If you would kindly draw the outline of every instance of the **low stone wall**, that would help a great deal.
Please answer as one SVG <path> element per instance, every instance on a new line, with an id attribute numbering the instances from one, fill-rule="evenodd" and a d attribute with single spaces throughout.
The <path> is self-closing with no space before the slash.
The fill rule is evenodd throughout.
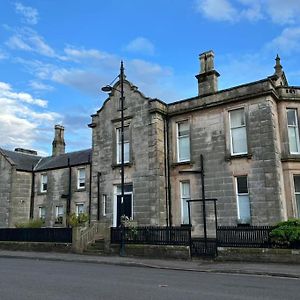
<path id="1" fill-rule="evenodd" d="M 190 250 L 188 246 L 184 246 L 162 245 L 150 245 L 130 244 L 125 244 L 125 250 L 126 256 L 133 256 L 153 258 L 172 259 L 179 259 L 186 260 L 190 259 Z M 118 254 L 120 249 L 120 245 L 116 244 L 111 244 L 110 251 L 111 249 L 111 254 Z"/>
<path id="2" fill-rule="evenodd" d="M 17 242 L 1 241 L 0 244 L 0 250 L 22 251 L 27 251 L 48 252 L 71 252 L 72 248 L 72 244 L 70 243 L 56 243 L 36 242 Z"/>
<path id="3" fill-rule="evenodd" d="M 218 247 L 218 256 L 215 260 L 222 261 L 229 261 L 252 262 L 261 262 L 282 263 L 295 263 L 300 264 L 300 249 L 279 249 L 257 248 L 228 248 Z"/>

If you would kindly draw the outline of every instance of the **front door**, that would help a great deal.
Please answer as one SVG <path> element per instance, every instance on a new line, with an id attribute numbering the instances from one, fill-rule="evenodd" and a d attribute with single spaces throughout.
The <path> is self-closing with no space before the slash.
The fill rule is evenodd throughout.
<path id="1" fill-rule="evenodd" d="M 124 195 L 123 207 L 124 206 L 123 214 L 129 218 L 132 218 L 132 195 L 130 194 L 125 194 L 127 195 Z M 117 195 L 117 226 L 120 226 L 121 210 L 121 195 Z"/>

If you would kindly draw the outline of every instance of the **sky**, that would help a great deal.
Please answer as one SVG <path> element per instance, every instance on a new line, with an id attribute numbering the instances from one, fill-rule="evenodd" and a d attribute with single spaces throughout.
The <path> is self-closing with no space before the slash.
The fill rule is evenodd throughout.
<path id="1" fill-rule="evenodd" d="M 160 99 L 168 103 L 197 95 L 197 82 L 195 75 L 199 73 L 199 54 L 212 49 L 215 54 L 215 68 L 221 75 L 219 79 L 219 90 L 262 79 L 274 73 L 275 58 L 278 53 L 290 86 L 300 86 L 300 0 L 113 0 L 26 0 L 20 1 L 0 0 L 0 147 L 8 149 L 19 147 L 37 150 L 40 155 L 51 155 L 54 124 L 62 124 L 65 128 L 66 151 L 75 151 L 91 147 L 91 129 L 86 126 L 92 121 L 90 115 L 96 112 L 102 105 L 107 95 L 101 91 L 101 87 L 110 83 L 119 74 L 120 60 L 124 61 L 126 78 L 139 88 L 146 96 Z"/>

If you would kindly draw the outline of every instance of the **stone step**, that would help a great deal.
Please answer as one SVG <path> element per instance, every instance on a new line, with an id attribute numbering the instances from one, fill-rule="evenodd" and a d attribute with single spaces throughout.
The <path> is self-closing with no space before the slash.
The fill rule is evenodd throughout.
<path id="1" fill-rule="evenodd" d="M 99 251 L 103 251 L 105 247 L 105 242 L 102 238 L 101 240 L 96 240 L 95 243 L 93 243 L 89 245 L 88 245 L 87 249 Z"/>
<path id="2" fill-rule="evenodd" d="M 90 248 L 86 249 L 83 253 L 89 255 L 105 255 L 104 251 L 95 249 L 88 249 Z"/>

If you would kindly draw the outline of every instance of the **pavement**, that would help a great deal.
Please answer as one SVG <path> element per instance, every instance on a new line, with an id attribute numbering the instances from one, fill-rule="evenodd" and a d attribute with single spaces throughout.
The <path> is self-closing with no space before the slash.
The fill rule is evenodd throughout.
<path id="1" fill-rule="evenodd" d="M 207 260 L 181 260 L 155 259 L 131 257 L 110 256 L 90 255 L 68 253 L 48 252 L 37 252 L 15 251 L 0 250 L 0 258 L 28 259 L 54 261 L 93 263 L 113 265 L 139 267 L 143 267 L 161 269 L 177 270 L 197 272 L 232 274 L 242 274 L 267 276 L 284 277 L 300 279 L 300 264 L 268 263 L 231 262 L 219 262 Z"/>

